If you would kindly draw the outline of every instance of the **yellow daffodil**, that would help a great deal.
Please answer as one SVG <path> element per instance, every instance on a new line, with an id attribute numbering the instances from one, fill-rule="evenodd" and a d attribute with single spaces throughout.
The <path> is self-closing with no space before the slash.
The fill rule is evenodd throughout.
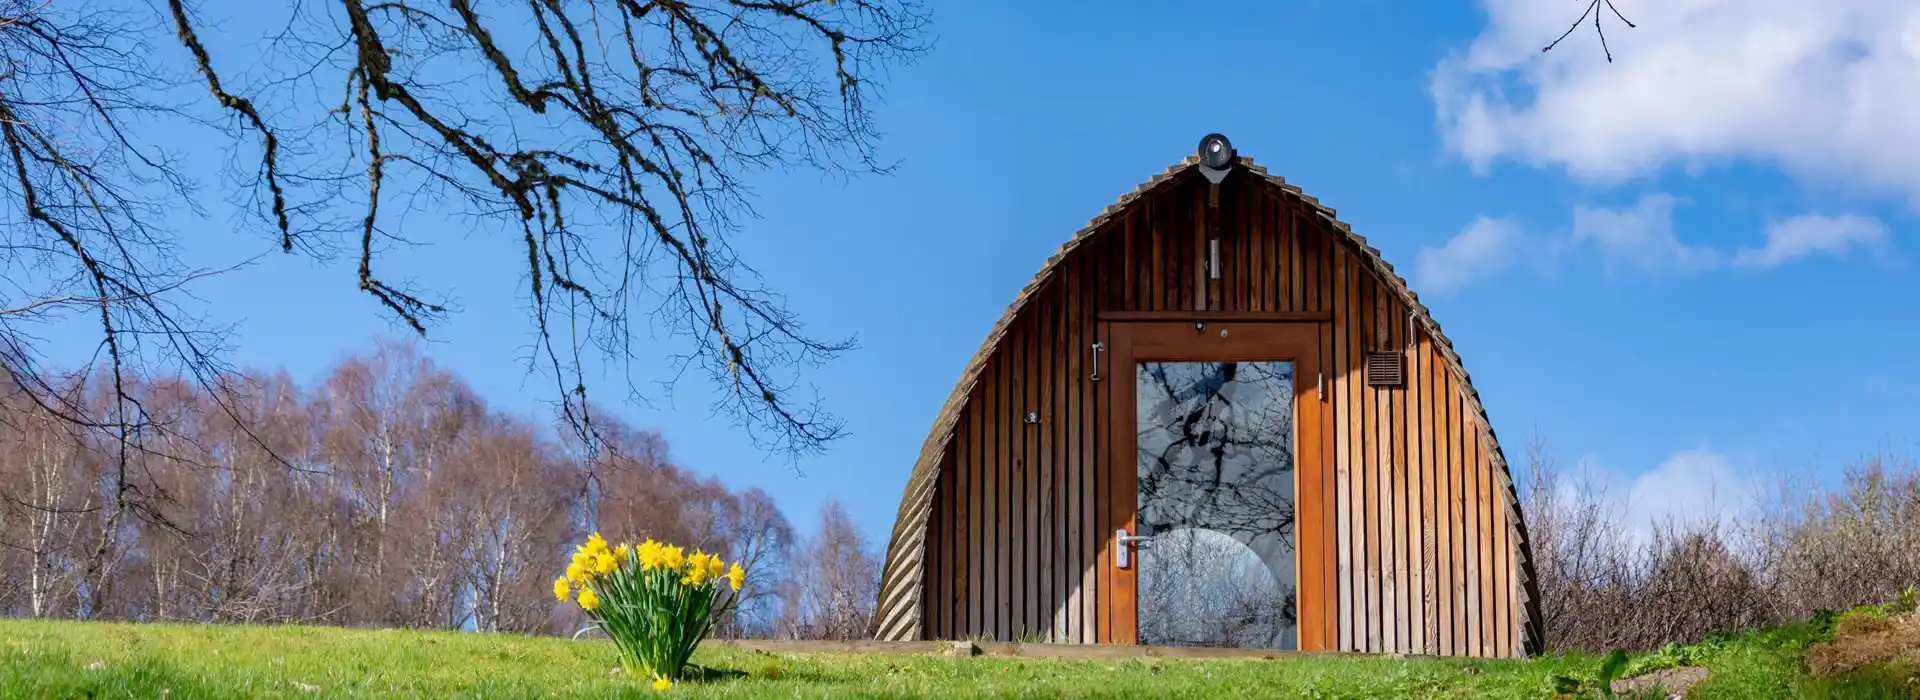
<path id="1" fill-rule="evenodd" d="M 668 568 L 679 568 L 684 564 L 685 560 L 684 549 L 677 546 L 664 546 L 662 552 L 662 564 Z"/>
<path id="2" fill-rule="evenodd" d="M 717 578 L 726 574 L 726 568 L 725 564 L 720 557 L 715 556 L 708 559 L 707 566 L 709 576 Z"/>
<path id="3" fill-rule="evenodd" d="M 554 593 L 557 600 L 562 601 L 567 600 L 570 594 L 569 578 L 565 577 L 560 577 L 555 580 L 553 586 Z"/>
<path id="4" fill-rule="evenodd" d="M 595 569 L 598 574 L 607 575 L 612 573 L 618 569 L 618 561 L 613 555 L 606 553 L 602 553 L 597 558 L 595 564 Z"/>
<path id="5" fill-rule="evenodd" d="M 687 566 L 691 569 L 705 571 L 706 567 L 706 562 L 711 556 L 696 549 L 694 554 L 688 557 Z"/>
<path id="6" fill-rule="evenodd" d="M 589 575 L 588 569 L 579 562 L 576 561 L 568 566 L 565 573 L 565 580 L 573 581 L 584 582 Z"/>
<path id="7" fill-rule="evenodd" d="M 663 547 L 652 539 L 648 539 L 636 548 L 636 554 L 644 570 L 650 570 L 661 566 L 664 558 Z"/>
<path id="8" fill-rule="evenodd" d="M 586 551 L 595 554 L 608 551 L 608 542 L 597 532 L 590 535 L 586 542 Z"/>
<path id="9" fill-rule="evenodd" d="M 614 548 L 613 554 L 616 559 L 623 561 L 629 559 L 630 550 L 628 545 L 623 543 Z"/>
<path id="10" fill-rule="evenodd" d="M 581 590 L 578 599 L 578 603 L 583 609 L 590 610 L 596 609 L 600 604 L 598 597 L 589 587 Z"/>
<path id="11" fill-rule="evenodd" d="M 737 592 L 743 587 L 746 576 L 746 571 L 737 563 L 732 566 L 727 576 L 732 589 Z"/>
<path id="12" fill-rule="evenodd" d="M 670 690 L 674 683 L 669 679 L 663 676 L 656 679 L 652 684 L 653 689 L 657 691 L 664 692 Z"/>

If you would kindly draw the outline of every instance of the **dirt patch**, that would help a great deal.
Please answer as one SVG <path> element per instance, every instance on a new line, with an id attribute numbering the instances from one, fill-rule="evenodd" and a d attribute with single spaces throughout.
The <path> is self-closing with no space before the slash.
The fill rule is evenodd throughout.
<path id="1" fill-rule="evenodd" d="M 1705 667 L 1685 666 L 1654 671 L 1632 678 L 1612 681 L 1612 690 L 1616 695 L 1637 696 L 1659 689 L 1665 691 L 1665 698 L 1684 698 L 1687 692 L 1694 686 L 1708 678 L 1710 672 Z"/>
<path id="2" fill-rule="evenodd" d="M 1816 676 L 1829 677 L 1843 674 L 1868 666 L 1896 661 L 1909 667 L 1920 668 L 1920 615 L 1891 618 L 1856 615 L 1844 618 L 1836 628 L 1833 643 L 1815 643 L 1808 648 L 1807 659 L 1809 672 Z"/>

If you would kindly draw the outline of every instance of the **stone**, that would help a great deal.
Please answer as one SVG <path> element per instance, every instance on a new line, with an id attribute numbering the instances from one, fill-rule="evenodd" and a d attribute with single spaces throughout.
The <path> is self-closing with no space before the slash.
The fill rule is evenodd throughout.
<path id="1" fill-rule="evenodd" d="M 1667 700 L 1678 700 L 1685 697 L 1690 688 L 1707 679 L 1710 673 L 1705 667 L 1688 666 L 1659 670 L 1631 678 L 1612 681 L 1612 690 L 1617 695 L 1633 695 L 1647 692 L 1657 687 L 1665 691 Z"/>

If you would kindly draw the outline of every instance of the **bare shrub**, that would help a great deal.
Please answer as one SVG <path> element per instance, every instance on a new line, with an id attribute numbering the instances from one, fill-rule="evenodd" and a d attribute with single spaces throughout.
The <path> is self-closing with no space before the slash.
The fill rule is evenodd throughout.
<path id="1" fill-rule="evenodd" d="M 1904 588 L 1920 583 L 1920 473 L 1911 462 L 1872 458 L 1845 472 L 1840 489 L 1832 494 L 1783 480 L 1770 493 L 1758 494 L 1743 517 L 1718 515 L 1681 522 L 1659 523 L 1650 536 L 1638 536 L 1624 521 L 1622 505 L 1589 475 L 1567 473 L 1536 444 L 1531 451 L 1525 498 L 1549 650 L 1654 649 L 1669 643 L 1693 643 L 1717 632 L 1735 632 L 1892 599 Z"/>
<path id="2" fill-rule="evenodd" d="M 1888 601 L 1905 588 L 1920 583 L 1920 472 L 1911 461 L 1892 461 L 1876 456 L 1846 471 L 1840 490 L 1829 494 L 1816 491 L 1790 505 L 1777 526 L 1777 549 L 1770 564 L 1783 589 L 1780 604 L 1787 615 L 1806 616 L 1820 610 L 1842 610 L 1863 604 Z"/>

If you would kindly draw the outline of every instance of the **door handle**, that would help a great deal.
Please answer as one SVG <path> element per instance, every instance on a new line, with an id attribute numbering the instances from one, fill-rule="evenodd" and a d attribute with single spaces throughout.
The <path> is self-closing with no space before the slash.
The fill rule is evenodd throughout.
<path id="1" fill-rule="evenodd" d="M 1116 529 L 1115 534 L 1115 566 L 1122 569 L 1129 568 L 1131 559 L 1131 550 L 1136 546 L 1146 546 L 1153 538 L 1149 536 L 1139 536 L 1130 534 L 1124 529 Z"/>

